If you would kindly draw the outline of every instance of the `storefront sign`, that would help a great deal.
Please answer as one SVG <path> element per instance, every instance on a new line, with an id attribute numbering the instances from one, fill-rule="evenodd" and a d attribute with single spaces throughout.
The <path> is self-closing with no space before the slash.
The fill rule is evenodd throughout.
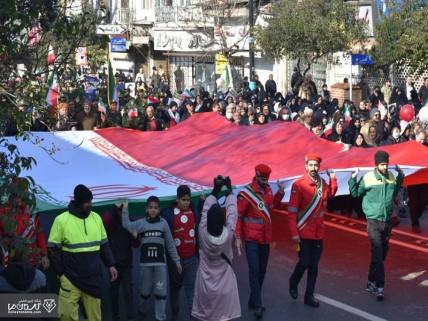
<path id="1" fill-rule="evenodd" d="M 111 41 L 111 52 L 127 52 L 126 38 L 112 38 Z"/>
<path id="2" fill-rule="evenodd" d="M 217 43 L 226 43 L 228 48 L 233 48 L 243 50 L 248 50 L 250 41 L 249 36 L 249 25 L 232 24 L 230 25 L 226 24 L 221 26 L 215 26 L 214 31 L 215 38 Z"/>
<path id="3" fill-rule="evenodd" d="M 215 59 L 215 73 L 222 75 L 227 66 L 227 61 L 228 63 L 227 57 L 221 54 L 216 54 Z"/>
<path id="4" fill-rule="evenodd" d="M 172 30 L 154 30 L 154 49 L 161 51 L 179 51 L 186 52 L 197 51 L 216 50 L 215 42 L 213 34 L 210 32 L 202 32 L 195 30 L 180 30 L 176 31 Z"/>
<path id="5" fill-rule="evenodd" d="M 126 26 L 120 25 L 98 25 L 97 28 L 96 33 L 99 35 L 117 35 L 125 33 L 127 30 Z"/>
<path id="6" fill-rule="evenodd" d="M 209 15 L 205 14 L 202 8 L 198 6 L 197 7 L 183 6 L 160 6 L 156 7 L 155 14 L 155 24 L 165 24 L 172 23 L 180 25 L 213 25 L 214 21 L 214 17 Z"/>

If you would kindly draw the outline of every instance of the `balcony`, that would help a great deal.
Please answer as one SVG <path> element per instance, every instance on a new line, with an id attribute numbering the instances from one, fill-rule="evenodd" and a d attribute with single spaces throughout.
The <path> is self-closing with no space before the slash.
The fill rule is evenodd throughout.
<path id="1" fill-rule="evenodd" d="M 149 25 L 154 23 L 155 19 L 155 9 L 140 9 L 126 8 L 122 8 L 117 10 L 115 17 L 115 22 L 119 24 L 126 25 L 135 25 L 133 24 L 142 25 Z"/>

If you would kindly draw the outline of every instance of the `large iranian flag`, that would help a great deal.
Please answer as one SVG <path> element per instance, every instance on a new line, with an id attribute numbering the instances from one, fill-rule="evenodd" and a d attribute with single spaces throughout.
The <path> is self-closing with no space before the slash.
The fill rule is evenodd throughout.
<path id="1" fill-rule="evenodd" d="M 118 199 L 128 198 L 137 202 L 143 202 L 149 195 L 156 195 L 165 200 L 174 199 L 177 186 L 181 184 L 188 184 L 195 193 L 211 189 L 213 177 L 219 174 L 230 176 L 237 190 L 251 181 L 254 175 L 254 166 L 262 162 L 272 166 L 271 184 L 275 191 L 277 179 L 286 182 L 287 190 L 286 200 L 293 181 L 303 173 L 305 154 L 309 152 L 317 152 L 323 159 L 321 170 L 332 169 L 336 171 L 339 181 L 339 195 L 348 193 L 347 181 L 356 166 L 362 170 L 361 175 L 374 167 L 373 155 L 379 148 L 344 150 L 343 145 L 326 141 L 315 136 L 298 123 L 273 122 L 268 125 L 247 127 L 234 125 L 214 113 L 197 114 L 169 131 L 159 132 L 144 132 L 118 128 L 112 128 L 95 131 L 74 131 L 50 133 L 32 133 L 43 140 L 40 144 L 21 141 L 17 141 L 22 155 L 35 157 L 39 164 L 23 175 L 31 175 L 38 184 L 38 211 L 65 208 L 72 196 L 75 185 L 84 184 L 93 191 L 95 203 L 100 205 L 111 203 Z M 382 147 L 391 154 L 390 162 L 392 169 L 396 163 L 400 165 L 408 176 L 407 183 L 414 184 L 428 182 L 428 148 L 414 142 Z M 53 149 L 55 152 L 52 156 L 48 151 Z M 12 142 L 15 138 L 7 138 Z"/>

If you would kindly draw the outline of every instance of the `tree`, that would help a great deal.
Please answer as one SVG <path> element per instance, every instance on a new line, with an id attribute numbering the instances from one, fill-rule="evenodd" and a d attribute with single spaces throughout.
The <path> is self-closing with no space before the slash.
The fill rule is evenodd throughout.
<path id="1" fill-rule="evenodd" d="M 75 48 L 90 45 L 101 47 L 105 46 L 105 40 L 96 36 L 94 27 L 100 19 L 93 11 L 89 10 L 71 14 L 70 8 L 63 4 L 68 2 L 57 0 L 4 0 L 0 13 L 0 197 L 0 208 L 9 208 L 0 217 L 5 233 L 12 237 L 6 238 L 3 234 L 0 240 L 1 246 L 7 249 L 9 253 L 22 253 L 26 241 L 15 235 L 16 223 L 14 216 L 23 202 L 30 208 L 35 208 L 37 184 L 29 177 L 24 180 L 25 184 L 17 183 L 17 177 L 21 177 L 24 170 L 29 170 L 36 164 L 36 160 L 21 154 L 16 145 L 10 140 L 2 137 L 7 133 L 15 135 L 16 139 L 29 140 L 36 144 L 40 143 L 39 139 L 29 131 L 33 122 L 32 112 L 37 111 L 42 114 L 47 114 L 46 97 L 49 75 L 53 73 L 60 75 L 68 68 L 74 65 Z M 48 63 L 48 54 L 50 45 L 54 48 L 56 58 L 54 63 Z M 51 155 L 55 150 L 55 146 L 44 150 Z"/>
<path id="2" fill-rule="evenodd" d="M 395 64 L 400 67 L 409 66 L 414 74 L 421 74 L 428 69 L 428 27 L 426 20 L 428 13 L 427 1 L 415 0 L 408 0 L 393 3 L 390 11 L 375 27 L 376 42 L 371 51 L 376 67 L 380 69 L 388 69 L 390 65 Z"/>
<path id="3" fill-rule="evenodd" d="M 356 8 L 347 4 L 342 0 L 299 0 L 281 0 L 274 4 L 273 15 L 267 19 L 267 25 L 255 28 L 256 38 L 256 43 L 263 53 L 276 58 L 298 59 L 298 67 L 300 72 L 300 62 L 303 61 L 307 66 L 303 74 L 305 75 L 310 68 L 312 64 L 331 53 L 343 51 L 350 51 L 355 45 L 364 43 L 367 39 L 367 26 L 364 21 L 357 19 Z"/>

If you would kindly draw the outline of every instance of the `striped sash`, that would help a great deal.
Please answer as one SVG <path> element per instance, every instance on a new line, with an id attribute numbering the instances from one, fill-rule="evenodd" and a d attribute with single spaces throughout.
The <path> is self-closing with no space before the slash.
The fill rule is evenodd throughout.
<path id="1" fill-rule="evenodd" d="M 264 201 L 250 186 L 246 186 L 242 191 L 241 189 L 240 195 L 246 199 L 251 205 L 259 211 L 270 221 L 271 221 L 271 215 Z"/>
<path id="2" fill-rule="evenodd" d="M 321 181 L 320 187 L 316 188 L 316 192 L 307 207 L 297 215 L 297 226 L 298 230 L 302 230 L 305 226 L 309 218 L 312 214 L 316 212 L 322 203 L 323 187 L 323 182 Z"/>
<path id="3" fill-rule="evenodd" d="M 21 236 L 23 238 L 31 239 L 34 236 L 35 232 L 35 217 L 31 216 L 33 217 L 30 217 L 28 226 L 26 228 L 22 233 Z"/>

